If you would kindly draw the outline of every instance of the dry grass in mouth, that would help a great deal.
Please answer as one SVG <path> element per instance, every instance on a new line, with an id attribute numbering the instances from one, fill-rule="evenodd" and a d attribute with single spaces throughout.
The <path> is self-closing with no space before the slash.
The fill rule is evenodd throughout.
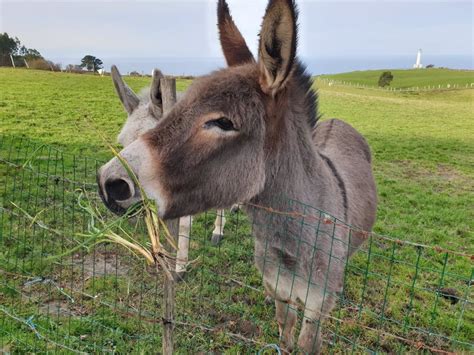
<path id="1" fill-rule="evenodd" d="M 120 162 L 138 188 L 142 197 L 142 201 L 130 207 L 125 214 L 110 221 L 101 213 L 99 208 L 93 203 L 93 199 L 87 191 L 81 189 L 77 190 L 78 196 L 77 202 L 80 209 L 84 211 L 88 217 L 87 233 L 78 233 L 77 236 L 82 238 L 83 242 L 73 248 L 67 250 L 59 255 L 54 255 L 45 260 L 54 261 L 83 249 L 89 250 L 98 244 L 110 242 L 121 245 L 137 257 L 143 257 L 149 265 L 155 265 L 157 271 L 162 269 L 169 280 L 173 280 L 173 273 L 176 257 L 173 252 L 178 249 L 175 240 L 171 235 L 164 221 L 157 215 L 158 207 L 155 201 L 148 198 L 143 188 L 128 163 L 115 148 L 107 144 L 114 155 Z M 143 218 L 145 224 L 149 242 L 142 243 L 121 225 L 133 217 Z M 59 235 L 60 231 L 55 230 L 43 224 L 40 219 L 41 210 L 37 215 L 33 216 L 19 206 L 12 202 L 13 206 L 33 224 Z M 162 239 L 170 246 L 171 251 L 165 249 Z"/>
<path id="2" fill-rule="evenodd" d="M 127 162 L 114 147 L 109 144 L 108 145 L 114 155 L 120 162 L 130 177 L 139 189 L 142 198 L 142 202 L 130 207 L 124 215 L 109 223 L 106 222 L 99 210 L 90 203 L 90 198 L 82 198 L 87 195 L 83 194 L 79 201 L 81 208 L 89 214 L 90 220 L 89 230 L 94 238 L 98 243 L 109 241 L 120 245 L 136 255 L 141 256 L 146 260 L 149 265 L 154 265 L 157 269 L 161 268 L 165 273 L 169 280 L 173 279 L 172 273 L 174 262 L 176 258 L 172 252 L 166 250 L 163 245 L 160 238 L 161 233 L 174 252 L 178 249 L 175 240 L 171 235 L 165 223 L 158 215 L 158 207 L 155 201 L 148 198 L 137 177 Z M 141 243 L 123 228 L 121 227 L 121 223 L 133 216 L 142 216 L 145 223 L 148 236 L 150 242 L 145 245 Z M 115 232 L 112 228 L 118 228 L 119 233 Z M 98 222 L 99 227 L 94 226 Z"/>

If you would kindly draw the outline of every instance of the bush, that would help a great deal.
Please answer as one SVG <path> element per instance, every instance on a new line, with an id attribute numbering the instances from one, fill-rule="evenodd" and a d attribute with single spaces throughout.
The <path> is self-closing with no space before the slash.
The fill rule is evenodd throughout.
<path id="1" fill-rule="evenodd" d="M 80 65 L 68 64 L 65 69 L 66 72 L 74 73 L 79 74 L 83 74 L 84 72 L 84 71 Z"/>
<path id="2" fill-rule="evenodd" d="M 390 71 L 387 71 L 382 73 L 379 79 L 378 84 L 379 87 L 384 87 L 389 86 L 394 77 Z"/>
<path id="3" fill-rule="evenodd" d="M 130 72 L 129 76 L 137 77 L 141 77 L 142 76 L 139 72 L 135 71 L 131 71 L 133 72 Z"/>
<path id="4" fill-rule="evenodd" d="M 55 63 L 51 61 L 47 61 L 51 67 L 53 71 L 58 72 L 62 71 L 62 65 L 59 63 Z"/>
<path id="5" fill-rule="evenodd" d="M 28 63 L 30 68 L 32 69 L 43 70 L 51 70 L 51 69 L 47 61 L 43 59 L 34 59 L 36 60 L 32 60 Z"/>
<path id="6" fill-rule="evenodd" d="M 50 61 L 43 59 L 36 59 L 29 61 L 28 64 L 31 69 L 43 70 L 56 71 L 61 71 L 61 64 Z"/>
<path id="7" fill-rule="evenodd" d="M 12 57 L 16 68 L 17 67 L 24 67 L 26 66 L 24 60 L 25 59 L 21 56 L 13 55 L 12 56 L 8 55 L 0 55 L 0 66 L 3 66 L 12 67 Z"/>
<path id="8" fill-rule="evenodd" d="M 433 68 L 436 66 L 434 64 L 430 64 L 425 67 L 427 68 Z"/>
<path id="9" fill-rule="evenodd" d="M 195 78 L 194 76 L 190 75 L 183 75 L 175 77 L 178 79 L 187 80 L 194 80 Z"/>
<path id="10" fill-rule="evenodd" d="M 12 66 L 11 64 L 11 60 L 9 56 L 8 55 L 4 55 L 0 54 L 0 66 L 8 66 L 6 67 Z"/>

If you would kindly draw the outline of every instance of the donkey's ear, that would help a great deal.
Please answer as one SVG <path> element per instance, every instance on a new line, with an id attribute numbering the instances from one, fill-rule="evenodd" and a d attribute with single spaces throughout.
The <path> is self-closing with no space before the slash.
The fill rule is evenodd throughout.
<path id="1" fill-rule="evenodd" d="M 259 52 L 260 84 L 264 92 L 268 94 L 274 95 L 285 86 L 286 82 L 292 71 L 296 55 L 297 39 L 297 12 L 296 5 L 293 0 L 270 0 L 264 17 L 260 34 Z"/>
<path id="2" fill-rule="evenodd" d="M 225 0 L 219 0 L 217 8 L 218 24 L 221 46 L 228 65 L 229 66 L 234 66 L 255 61 L 243 37 L 234 22 L 230 14 L 229 8 Z"/>
<path id="3" fill-rule="evenodd" d="M 111 71 L 113 82 L 117 93 L 124 107 L 128 114 L 131 114 L 134 110 L 139 104 L 139 99 L 133 91 L 126 85 L 121 76 L 120 73 L 115 65 L 112 65 Z"/>
<path id="4" fill-rule="evenodd" d="M 153 71 L 153 75 L 152 82 L 150 90 L 150 100 L 153 105 L 158 108 L 162 109 L 162 97 L 160 85 L 161 84 L 161 80 L 163 76 L 162 72 L 158 69 L 154 69 Z"/>

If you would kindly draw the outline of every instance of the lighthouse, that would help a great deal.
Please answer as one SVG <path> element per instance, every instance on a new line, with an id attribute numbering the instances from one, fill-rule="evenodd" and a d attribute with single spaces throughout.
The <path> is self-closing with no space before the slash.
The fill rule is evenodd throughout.
<path id="1" fill-rule="evenodd" d="M 414 64 L 413 68 L 415 69 L 419 69 L 423 68 L 423 65 L 421 63 L 421 57 L 422 51 L 423 50 L 419 49 L 417 55 L 416 63 Z"/>

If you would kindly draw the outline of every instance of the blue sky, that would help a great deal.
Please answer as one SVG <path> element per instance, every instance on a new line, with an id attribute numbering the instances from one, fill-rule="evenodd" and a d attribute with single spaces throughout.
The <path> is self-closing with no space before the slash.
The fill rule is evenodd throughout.
<path id="1" fill-rule="evenodd" d="M 102 58 L 190 58 L 222 57 L 217 39 L 215 0 L 93 1 L 24 1 L 0 0 L 0 30 L 19 37 L 27 46 L 36 48 L 45 56 L 51 58 L 66 58 L 77 61 L 85 54 L 92 54 Z M 313 58 L 321 57 L 330 58 L 416 55 L 417 48 L 422 48 L 425 54 L 473 56 L 473 6 L 470 0 L 418 0 L 366 1 L 300 0 L 300 55 Z M 257 45 L 257 35 L 267 0 L 228 0 L 234 18 L 255 53 Z"/>

